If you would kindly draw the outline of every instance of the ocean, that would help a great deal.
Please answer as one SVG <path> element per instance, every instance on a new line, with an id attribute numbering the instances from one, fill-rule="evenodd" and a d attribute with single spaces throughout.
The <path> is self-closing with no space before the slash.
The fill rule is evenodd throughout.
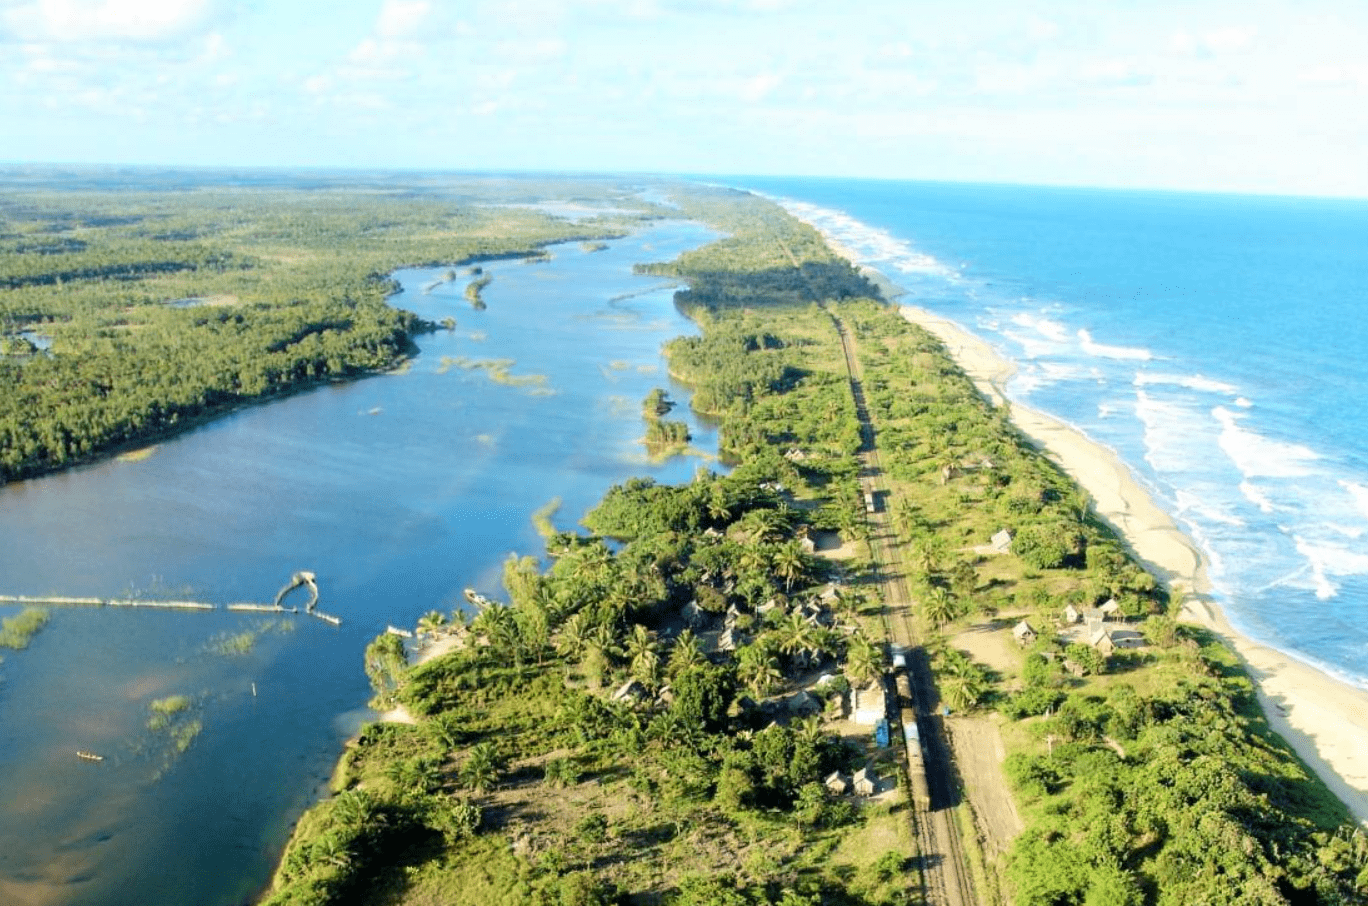
<path id="1" fill-rule="evenodd" d="M 1214 596 L 1238 631 L 1368 690 L 1368 322 L 1368 201 L 1358 200 L 881 181 L 737 177 L 727 182 L 776 199 L 907 291 L 898 301 L 932 310 L 980 336 L 1019 367 L 1006 388 L 1009 398 L 1060 418 L 1115 451 L 1206 555 Z"/>

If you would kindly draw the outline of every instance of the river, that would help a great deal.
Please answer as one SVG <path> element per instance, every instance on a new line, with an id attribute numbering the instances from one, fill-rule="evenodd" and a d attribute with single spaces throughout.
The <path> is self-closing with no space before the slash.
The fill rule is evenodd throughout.
<path id="1" fill-rule="evenodd" d="M 463 295 L 470 276 L 432 286 L 446 268 L 398 271 L 404 290 L 392 302 L 429 319 L 456 318 L 456 328 L 418 338 L 421 352 L 405 371 L 334 385 L 244 409 L 160 445 L 149 455 L 110 461 L 0 488 L 0 594 L 176 598 L 209 602 L 268 601 L 296 569 L 318 573 L 320 608 L 343 619 L 340 629 L 305 616 L 59 607 L 26 651 L 4 652 L 0 686 L 0 902 L 21 904 L 242 903 L 261 892 L 297 816 L 320 795 L 346 738 L 369 716 L 362 650 L 388 624 L 411 627 L 424 612 L 457 608 L 464 585 L 499 595 L 501 566 L 508 554 L 542 552 L 529 516 L 555 496 L 563 500 L 556 526 L 569 529 L 609 486 L 636 474 L 683 482 L 705 461 L 693 456 L 649 464 L 641 446 L 640 400 L 655 386 L 669 387 L 701 450 L 716 450 L 715 432 L 688 413 L 686 390 L 668 382 L 661 343 L 695 328 L 675 310 L 669 284 L 630 272 L 635 262 L 669 259 L 714 237 L 698 224 L 663 221 L 592 253 L 574 242 L 550 247 L 550 261 L 484 263 L 486 311 L 475 311 Z M 203 728 L 181 755 L 169 733 L 149 728 L 152 701 L 186 695 L 190 706 L 171 717 L 172 727 Z M 508 380 L 473 363 L 504 359 Z M 78 748 L 106 756 L 99 764 L 75 758 Z"/>

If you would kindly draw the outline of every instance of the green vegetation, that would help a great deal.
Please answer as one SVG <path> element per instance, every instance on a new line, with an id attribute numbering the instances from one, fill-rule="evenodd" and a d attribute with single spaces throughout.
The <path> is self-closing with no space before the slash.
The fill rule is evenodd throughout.
<path id="1" fill-rule="evenodd" d="M 174 758 L 188 750 L 203 728 L 202 721 L 195 715 L 196 701 L 188 695 L 178 694 L 154 700 L 149 704 L 148 730 L 163 742 L 153 744 L 164 748 L 162 770 L 167 769 Z"/>
<path id="2" fill-rule="evenodd" d="M 293 632 L 297 624 L 289 619 L 259 621 L 249 628 L 235 633 L 220 633 L 210 638 L 207 647 L 210 653 L 222 656 L 244 656 L 251 653 L 260 639 L 267 634 Z"/>
<path id="3" fill-rule="evenodd" d="M 643 400 L 642 407 L 643 418 L 648 426 L 643 440 L 652 458 L 661 458 L 687 451 L 691 436 L 686 422 L 675 420 L 665 420 L 662 416 L 673 408 L 674 403 L 670 401 L 662 389 L 656 388 Z"/>
<path id="4" fill-rule="evenodd" d="M 4 618 L 0 623 L 0 647 L 21 650 L 27 648 L 33 638 L 47 623 L 50 617 L 48 609 L 36 607 L 27 607 L 15 616 Z"/>
<path id="5" fill-rule="evenodd" d="M 532 518 L 533 525 L 541 536 L 547 540 L 557 533 L 552 519 L 562 506 L 562 499 L 558 496 L 553 498 L 533 513 Z"/>
<path id="6" fill-rule="evenodd" d="M 942 700 L 958 712 L 1003 714 L 1006 771 L 1027 826 L 1005 856 L 980 866 L 1017 906 L 1186 903 L 1341 904 L 1368 898 L 1368 839 L 1264 722 L 1248 679 L 1225 648 L 1168 616 L 1172 602 L 1089 511 L 1086 498 L 985 403 L 934 340 L 873 299 L 873 288 L 805 226 L 749 194 L 692 187 L 674 193 L 683 211 L 729 238 L 643 270 L 688 282 L 677 299 L 703 332 L 669 344 L 671 374 L 694 387 L 694 407 L 718 418 L 728 476 L 702 471 L 680 487 L 638 478 L 611 489 L 583 521 L 590 534 L 549 533 L 550 568 L 516 555 L 504 567 L 509 601 L 484 607 L 468 624 L 429 614 L 423 633 L 452 633 L 464 642 L 451 653 L 411 667 L 397 636 L 377 637 L 364 656 L 378 705 L 402 704 L 418 723 L 370 725 L 346 751 L 335 777 L 336 794 L 304 816 L 279 866 L 269 903 L 440 903 L 886 904 L 914 901 L 905 798 L 858 801 L 826 792 L 826 775 L 871 764 L 884 779 L 898 774 L 894 757 L 839 721 L 844 691 L 879 676 L 887 656 L 859 479 L 861 432 L 837 327 L 844 324 L 857 352 L 888 489 L 886 500 Z M 5 199 L 9 250 L 0 287 L 0 334 L 40 322 L 54 353 L 0 361 L 7 381 L 47 362 L 135 362 L 158 332 L 244 313 L 243 334 L 271 324 L 293 336 L 291 298 L 331 319 L 341 297 L 360 310 L 384 295 L 369 279 L 399 261 L 458 261 L 512 245 L 509 217 L 543 241 L 570 227 L 524 209 L 470 209 L 420 196 L 335 206 L 327 193 L 240 212 L 241 196 L 204 193 L 185 238 L 149 239 L 148 224 L 173 221 L 174 206 L 150 198 L 131 220 L 89 223 L 74 200 L 42 207 Z M 1108 652 L 1054 630 L 1066 604 L 1086 611 L 1114 599 L 1113 627 L 1133 629 L 1147 644 Z M 991 668 L 955 642 L 966 621 L 996 625 L 1004 639 L 1023 616 L 1040 636 Z M 148 726 L 187 746 L 199 728 L 192 702 L 161 701 Z M 840 564 L 812 555 L 802 542 L 835 531 L 855 555 Z M 294 289 L 250 303 L 239 280 L 250 274 L 260 287 L 345 286 L 319 298 Z M 0 414 L 0 450 L 23 449 L 13 414 Z M 167 307 L 167 300 L 232 297 L 232 304 Z M 401 339 L 418 326 L 375 308 Z M 55 380 L 79 401 L 101 393 Z M 835 601 L 820 594 L 831 577 L 844 579 Z M 1005 529 L 1013 539 L 1005 553 L 988 542 Z M 500 364 L 451 361 L 497 374 Z M 111 308 L 110 289 L 131 297 Z"/>
<path id="7" fill-rule="evenodd" d="M 531 388 L 529 392 L 535 396 L 554 395 L 556 391 L 547 386 L 548 378 L 542 374 L 520 375 L 513 375 L 510 370 L 517 362 L 512 358 L 492 359 L 473 359 L 463 356 L 442 356 L 440 360 L 439 374 L 452 367 L 456 367 L 470 371 L 484 371 L 492 382 L 510 386 Z"/>
<path id="8" fill-rule="evenodd" d="M 635 218 L 627 214 L 573 224 L 528 208 L 490 206 L 487 202 L 510 189 L 482 181 L 343 184 L 313 177 L 308 188 L 262 179 L 255 186 L 227 187 L 181 175 L 126 174 L 117 189 L 93 180 L 77 189 L 59 188 L 30 173 L 5 179 L 0 214 L 0 483 L 47 472 L 131 446 L 141 446 L 248 402 L 392 367 L 410 353 L 413 335 L 432 327 L 385 303 L 396 286 L 386 275 L 401 265 L 431 265 L 534 255 L 545 243 L 619 236 Z M 591 181 L 578 184 L 590 197 L 608 197 L 615 209 L 652 210 L 609 186 Z M 32 329 L 52 338 L 51 349 L 39 355 L 21 334 Z"/>

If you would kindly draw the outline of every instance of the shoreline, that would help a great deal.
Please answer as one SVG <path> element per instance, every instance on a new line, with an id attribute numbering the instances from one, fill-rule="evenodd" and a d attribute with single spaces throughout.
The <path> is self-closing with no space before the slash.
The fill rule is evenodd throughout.
<path id="1" fill-rule="evenodd" d="M 1016 367 L 988 344 L 953 321 L 912 305 L 898 305 L 901 315 L 937 336 L 957 364 L 996 407 L 1007 406 L 1013 424 L 1090 495 L 1094 512 L 1114 528 L 1133 553 L 1171 590 L 1182 594 L 1183 605 L 1178 619 L 1203 626 L 1220 637 L 1236 652 L 1255 685 L 1257 697 L 1269 723 L 1361 823 L 1368 826 L 1368 691 L 1354 687 L 1295 657 L 1248 638 L 1233 628 L 1212 596 L 1204 557 L 1194 543 L 1158 505 L 1114 452 L 1063 421 L 1008 399 L 1002 389 Z M 850 258 L 847 249 L 836 250 Z"/>

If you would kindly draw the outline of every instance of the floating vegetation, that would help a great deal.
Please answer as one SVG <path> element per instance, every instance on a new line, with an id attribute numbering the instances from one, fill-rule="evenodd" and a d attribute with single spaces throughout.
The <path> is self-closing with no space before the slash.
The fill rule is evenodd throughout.
<path id="1" fill-rule="evenodd" d="M 189 695 L 177 694 L 151 701 L 149 705 L 149 717 L 146 728 L 154 735 L 153 748 L 162 750 L 163 758 L 162 771 L 168 768 L 172 759 L 188 750 L 196 737 L 201 733 L 204 725 L 197 712 L 197 702 Z"/>
<path id="2" fill-rule="evenodd" d="M 608 363 L 608 367 L 616 371 L 624 371 L 628 370 L 632 367 L 630 362 L 626 360 L 614 360 Z"/>
<path id="3" fill-rule="evenodd" d="M 212 654 L 222 656 L 243 656 L 251 653 L 261 637 L 273 633 L 285 633 L 295 631 L 296 625 L 293 621 L 285 619 L 262 620 L 245 631 L 233 633 L 227 632 L 219 633 L 211 637 L 207 645 L 207 651 Z"/>
<path id="4" fill-rule="evenodd" d="M 482 291 L 494 278 L 490 275 L 485 274 L 470 282 L 465 289 L 464 295 L 475 310 L 484 310 L 487 306 L 482 297 Z"/>
<path id="5" fill-rule="evenodd" d="M 555 534 L 557 530 L 552 522 L 552 518 L 562 505 L 562 498 L 557 495 L 532 514 L 532 523 L 540 535 L 544 538 L 549 538 Z"/>
<path id="6" fill-rule="evenodd" d="M 152 445 L 129 451 L 120 454 L 116 457 L 117 461 L 125 463 L 134 463 L 146 460 L 153 456 L 159 449 L 159 445 Z"/>
<path id="7" fill-rule="evenodd" d="M 27 648 L 33 638 L 46 624 L 51 616 L 46 608 L 28 607 L 16 615 L 0 621 L 0 647 L 21 650 Z"/>
<path id="8" fill-rule="evenodd" d="M 580 246 L 583 251 L 587 253 L 591 253 L 605 250 L 609 247 L 607 243 L 599 241 L 584 241 Z"/>
<path id="9" fill-rule="evenodd" d="M 496 383 L 512 386 L 535 388 L 533 395 L 553 395 L 556 391 L 546 388 L 548 377 L 540 374 L 520 375 L 511 374 L 510 369 L 516 364 L 516 360 L 510 358 L 494 359 L 472 359 L 464 356 L 456 357 L 442 356 L 437 373 L 443 374 L 453 366 L 469 371 L 484 370 L 489 378 Z"/>
<path id="10" fill-rule="evenodd" d="M 480 444 L 487 447 L 492 448 L 496 445 L 497 441 L 496 437 L 493 434 L 483 433 L 475 436 L 475 441 Z"/>

